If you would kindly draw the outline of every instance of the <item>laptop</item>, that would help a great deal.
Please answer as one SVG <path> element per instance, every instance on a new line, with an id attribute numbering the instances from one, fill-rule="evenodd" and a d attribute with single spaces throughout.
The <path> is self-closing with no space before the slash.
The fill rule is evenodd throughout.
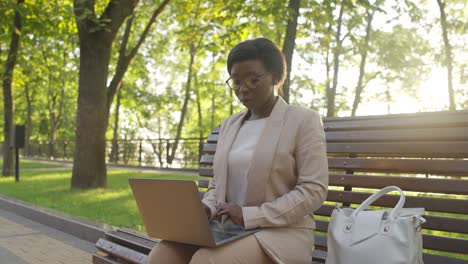
<path id="1" fill-rule="evenodd" d="M 222 223 L 214 221 L 209 222 L 202 203 L 200 199 L 198 188 L 194 181 L 161 179 L 146 179 L 130 178 L 129 182 L 142 218 L 147 231 L 148 236 L 159 239 L 207 247 L 217 247 L 249 235 L 258 230 L 245 230 L 240 225 Z"/>

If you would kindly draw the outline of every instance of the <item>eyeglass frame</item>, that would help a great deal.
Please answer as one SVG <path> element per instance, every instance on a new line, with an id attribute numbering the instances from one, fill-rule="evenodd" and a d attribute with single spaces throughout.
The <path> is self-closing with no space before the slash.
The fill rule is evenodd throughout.
<path id="1" fill-rule="evenodd" d="M 225 81 L 225 84 L 231 89 L 237 92 L 238 91 L 240 90 L 242 82 L 246 87 L 248 87 L 250 89 L 254 89 L 259 85 L 255 85 L 255 87 L 251 87 L 246 84 L 245 80 L 240 80 L 241 82 L 238 88 L 231 87 L 229 84 L 229 81 L 232 80 L 232 76 Z M 257 82 L 261 81 L 264 77 L 272 73 L 268 72 L 267 72 L 255 78 Z"/>

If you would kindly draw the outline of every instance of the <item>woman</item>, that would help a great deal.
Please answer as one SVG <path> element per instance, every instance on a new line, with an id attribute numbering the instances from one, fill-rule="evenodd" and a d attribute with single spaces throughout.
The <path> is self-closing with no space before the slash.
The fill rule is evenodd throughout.
<path id="1" fill-rule="evenodd" d="M 320 116 L 312 110 L 300 107 L 290 106 L 276 93 L 282 94 L 281 87 L 286 75 L 286 66 L 284 57 L 276 45 L 268 39 L 259 38 L 240 43 L 231 50 L 228 56 L 227 67 L 230 77 L 226 82 L 247 110 L 229 117 L 221 124 L 213 168 L 215 174 L 203 199 L 209 219 L 219 218 L 236 223 L 248 229 L 258 228 L 261 230 L 254 234 L 217 248 L 205 248 L 165 241 L 158 244 L 149 255 L 150 263 L 231 263 L 310 263 L 314 241 L 312 232 L 315 227 L 315 223 L 312 213 L 321 206 L 325 199 L 328 185 L 328 171 L 325 138 Z"/>

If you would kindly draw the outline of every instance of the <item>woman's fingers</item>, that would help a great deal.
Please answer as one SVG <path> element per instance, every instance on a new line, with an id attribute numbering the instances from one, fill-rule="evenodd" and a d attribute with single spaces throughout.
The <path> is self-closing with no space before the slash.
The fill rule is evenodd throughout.
<path id="1" fill-rule="evenodd" d="M 227 215 L 237 224 L 243 226 L 244 224 L 243 218 L 242 211 L 241 207 L 236 204 L 230 203 L 226 203 L 224 204 L 219 204 L 217 208 L 216 217 L 220 217 L 226 215 Z"/>
<path id="2" fill-rule="evenodd" d="M 218 215 L 228 215 L 229 214 L 229 210 L 225 209 L 220 209 L 217 214 Z"/>

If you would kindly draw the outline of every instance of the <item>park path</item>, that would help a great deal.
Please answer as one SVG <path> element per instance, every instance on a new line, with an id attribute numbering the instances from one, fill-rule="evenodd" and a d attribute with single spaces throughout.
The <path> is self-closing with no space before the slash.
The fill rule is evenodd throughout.
<path id="1" fill-rule="evenodd" d="M 91 259 L 91 255 L 94 250 L 94 245 L 89 242 L 81 240 L 75 237 L 56 230 L 22 217 L 10 212 L 0 209 L 0 264 L 40 264 L 47 263 L 56 264 L 65 264 L 92 263 Z"/>

